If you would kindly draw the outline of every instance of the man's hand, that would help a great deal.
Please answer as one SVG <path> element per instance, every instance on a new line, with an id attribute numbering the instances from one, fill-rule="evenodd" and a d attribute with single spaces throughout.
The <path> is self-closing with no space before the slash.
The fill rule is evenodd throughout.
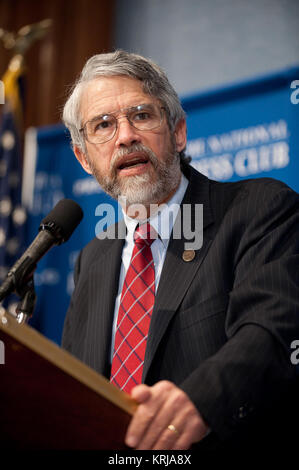
<path id="1" fill-rule="evenodd" d="M 195 406 L 186 394 L 179 388 L 169 381 L 160 381 L 153 386 L 139 385 L 132 389 L 131 395 L 139 404 L 139 405 L 129 425 L 125 440 L 127 446 L 140 450 L 145 450 L 157 449 L 164 450 L 171 449 L 175 450 L 188 449 L 192 444 L 201 440 L 206 434 L 208 427 L 203 420 Z M 172 430 L 167 427 L 172 424 Z"/>

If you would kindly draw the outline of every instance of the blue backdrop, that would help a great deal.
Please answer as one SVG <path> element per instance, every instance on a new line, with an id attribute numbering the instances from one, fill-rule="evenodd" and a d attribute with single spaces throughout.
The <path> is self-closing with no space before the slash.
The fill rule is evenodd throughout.
<path id="1" fill-rule="evenodd" d="M 187 115 L 188 137 L 187 153 L 191 155 L 193 166 L 211 178 L 221 181 L 231 181 L 247 178 L 269 176 L 283 181 L 299 192 L 299 67 L 282 71 L 272 75 L 191 96 L 183 97 L 182 102 Z M 96 207 L 103 202 L 109 202 L 113 204 L 117 213 L 116 203 L 103 193 L 95 180 L 84 172 L 72 153 L 68 134 L 62 125 L 36 131 L 37 149 L 32 203 L 29 208 L 29 220 L 27 238 L 27 245 L 35 237 L 41 220 L 61 198 L 66 197 L 76 200 L 81 206 L 84 212 L 84 219 L 71 238 L 66 244 L 52 249 L 39 264 L 35 277 L 35 282 L 38 299 L 36 309 L 31 324 L 49 338 L 60 343 L 64 319 L 73 285 L 73 267 L 80 248 L 95 236 L 95 227 L 100 218 L 96 214 Z"/>
<path id="2" fill-rule="evenodd" d="M 36 133 L 37 145 L 36 165 L 34 171 L 34 181 L 32 202 L 28 208 L 29 220 L 27 227 L 27 245 L 31 242 L 36 235 L 41 221 L 61 198 L 70 198 L 78 202 L 84 213 L 84 218 L 67 243 L 53 248 L 40 261 L 34 277 L 37 296 L 37 302 L 34 315 L 29 323 L 55 342 L 60 343 L 64 319 L 73 287 L 73 268 L 80 248 L 95 236 L 95 227 L 99 219 L 95 214 L 98 203 L 109 202 L 117 209 L 117 203 L 103 192 L 94 178 L 85 173 L 76 159 L 71 149 L 69 135 L 65 128 L 60 125 L 54 127 L 41 129 Z"/>

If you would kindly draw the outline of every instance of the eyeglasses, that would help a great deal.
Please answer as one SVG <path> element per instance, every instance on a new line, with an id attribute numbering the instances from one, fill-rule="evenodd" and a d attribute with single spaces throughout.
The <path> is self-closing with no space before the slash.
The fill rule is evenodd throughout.
<path id="1" fill-rule="evenodd" d="M 116 133 L 118 126 L 118 120 L 122 117 L 126 117 L 131 126 L 142 131 L 150 131 L 159 127 L 163 121 L 164 113 L 164 108 L 154 104 L 143 104 L 129 108 L 121 109 L 126 113 L 117 117 L 113 114 L 104 114 L 96 117 L 91 120 L 86 122 L 80 130 L 84 135 L 85 139 L 89 142 L 95 144 L 99 144 L 104 143 L 112 139 Z"/>

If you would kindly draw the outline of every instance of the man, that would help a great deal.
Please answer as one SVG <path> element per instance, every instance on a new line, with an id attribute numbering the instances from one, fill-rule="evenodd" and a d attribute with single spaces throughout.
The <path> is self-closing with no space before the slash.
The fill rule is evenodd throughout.
<path id="1" fill-rule="evenodd" d="M 148 59 L 121 51 L 97 55 L 88 61 L 65 106 L 63 118 L 71 133 L 74 153 L 84 169 L 95 176 L 104 190 L 114 198 L 121 198 L 124 221 L 117 225 L 116 238 L 98 236 L 81 251 L 75 270 L 75 288 L 65 323 L 62 346 L 132 395 L 140 404 L 129 426 L 125 441 L 128 446 L 138 449 L 187 449 L 195 443 L 203 447 L 229 445 L 254 439 L 257 444 L 260 434 L 270 433 L 273 421 L 278 426 L 274 435 L 280 440 L 285 431 L 282 419 L 286 414 L 284 407 L 289 401 L 288 395 L 295 389 L 296 371 L 290 360 L 292 340 L 299 338 L 298 257 L 298 195 L 282 183 L 269 179 L 224 184 L 208 180 L 189 165 L 184 153 L 186 142 L 185 115 L 176 94 L 162 70 Z M 203 229 L 203 243 L 193 249 L 187 249 L 183 211 L 175 211 L 175 222 L 169 217 L 170 207 L 191 208 L 190 222 L 195 238 Z M 123 355 L 121 351 L 131 340 L 131 332 L 139 334 L 141 318 L 137 308 L 139 296 L 145 299 L 144 314 L 148 323 L 139 342 Z M 133 290 L 136 279 L 148 287 L 135 295 L 133 305 L 123 306 L 127 292 Z M 153 234 L 138 251 L 136 236 L 145 225 Z M 134 264 L 142 250 L 146 250 L 145 281 Z M 120 331 L 129 313 L 136 316 L 126 333 Z M 203 208 L 203 225 L 198 227 L 196 213 L 200 203 Z M 182 224 L 181 237 L 174 237 L 175 229 Z M 126 224 L 125 240 L 119 235 Z M 136 275 L 127 280 L 133 268 Z M 136 211 L 136 204 L 145 208 Z"/>

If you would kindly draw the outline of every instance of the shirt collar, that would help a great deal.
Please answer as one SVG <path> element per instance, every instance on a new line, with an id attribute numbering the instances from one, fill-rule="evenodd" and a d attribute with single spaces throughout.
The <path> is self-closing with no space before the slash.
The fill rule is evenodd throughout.
<path id="1" fill-rule="evenodd" d="M 155 215 L 154 215 L 145 221 L 151 224 L 158 234 L 164 246 L 167 247 L 172 231 L 174 223 L 189 182 L 185 176 L 181 174 L 180 184 L 177 190 L 170 200 L 166 203 L 161 206 Z M 127 239 L 133 242 L 133 237 L 136 227 L 138 224 L 138 220 L 131 218 L 123 211 L 124 221 L 126 225 L 127 231 Z"/>

